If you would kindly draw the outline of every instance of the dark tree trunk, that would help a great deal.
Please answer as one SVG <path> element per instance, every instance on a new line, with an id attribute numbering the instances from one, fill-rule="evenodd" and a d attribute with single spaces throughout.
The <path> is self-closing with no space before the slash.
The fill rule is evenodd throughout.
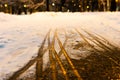
<path id="1" fill-rule="evenodd" d="M 116 1 L 115 0 L 111 0 L 111 5 L 110 10 L 112 11 L 116 11 Z"/>
<path id="2" fill-rule="evenodd" d="M 92 7 L 92 11 L 97 11 L 98 9 L 98 0 L 92 0 L 92 5 L 91 3 Z"/>
<path id="3" fill-rule="evenodd" d="M 64 6 L 65 0 L 61 0 L 60 6 L 60 10 L 58 11 L 62 11 L 62 7 Z"/>
<path id="4" fill-rule="evenodd" d="M 49 11 L 49 0 L 46 0 L 46 8 L 47 6 L 46 10 Z"/>

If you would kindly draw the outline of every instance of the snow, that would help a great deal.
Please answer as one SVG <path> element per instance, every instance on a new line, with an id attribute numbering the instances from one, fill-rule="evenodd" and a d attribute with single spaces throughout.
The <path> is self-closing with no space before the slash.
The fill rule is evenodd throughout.
<path id="1" fill-rule="evenodd" d="M 57 28 L 61 30 L 66 29 L 67 31 L 72 30 L 74 30 L 74 28 L 80 29 L 81 28 L 89 31 L 95 33 L 102 35 L 104 37 L 115 44 L 118 45 L 120 44 L 120 20 L 119 15 L 120 17 L 120 12 L 93 12 L 95 13 L 90 12 L 78 13 L 80 12 L 72 13 L 67 13 L 57 12 L 59 13 L 51 12 L 43 12 L 39 13 L 35 13 L 30 15 L 13 15 L 2 13 L 0 13 L 0 56 L 0 80 L 3 80 L 7 75 L 11 75 L 29 61 L 32 57 L 36 56 L 40 45 L 44 37 L 50 28 L 52 28 L 52 30 L 55 30 Z"/>

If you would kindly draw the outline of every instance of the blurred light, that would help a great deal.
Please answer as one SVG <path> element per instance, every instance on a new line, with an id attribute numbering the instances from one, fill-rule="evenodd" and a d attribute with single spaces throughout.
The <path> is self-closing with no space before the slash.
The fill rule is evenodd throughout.
<path id="1" fill-rule="evenodd" d="M 78 6 L 81 7 L 81 5 Z"/>
<path id="2" fill-rule="evenodd" d="M 26 7 L 28 6 L 24 4 L 25 5 L 23 5 L 25 9 Z"/>
<path id="3" fill-rule="evenodd" d="M 87 10 L 89 7 L 90 6 L 87 6 Z"/>
<path id="4" fill-rule="evenodd" d="M 115 1 L 118 2 L 118 0 Z"/>
<path id="5" fill-rule="evenodd" d="M 68 12 L 70 12 L 69 8 L 67 11 Z"/>
<path id="6" fill-rule="evenodd" d="M 8 5 L 6 4 L 3 5 L 6 7 L 8 7 Z"/>
<path id="7" fill-rule="evenodd" d="M 76 4 L 73 5 L 76 6 Z"/>
<path id="8" fill-rule="evenodd" d="M 52 6 L 55 6 L 55 3 L 52 3 Z"/>

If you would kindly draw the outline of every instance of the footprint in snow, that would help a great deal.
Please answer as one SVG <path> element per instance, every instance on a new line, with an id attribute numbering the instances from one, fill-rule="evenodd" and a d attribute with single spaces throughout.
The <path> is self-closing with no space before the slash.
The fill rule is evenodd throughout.
<path id="1" fill-rule="evenodd" d="M 0 48 L 4 48 L 6 46 L 4 44 L 0 44 Z"/>
<path id="2" fill-rule="evenodd" d="M 5 37 L 0 37 L 0 39 L 3 39 Z"/>

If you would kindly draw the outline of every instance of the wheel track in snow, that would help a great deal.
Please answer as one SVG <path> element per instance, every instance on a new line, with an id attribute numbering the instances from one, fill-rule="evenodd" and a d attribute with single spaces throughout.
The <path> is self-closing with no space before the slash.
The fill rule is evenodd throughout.
<path id="1" fill-rule="evenodd" d="M 19 70 L 14 73 L 8 80 L 15 80 L 23 73 L 28 69 L 30 68 L 28 67 L 31 67 L 38 59 L 39 61 L 38 57 L 40 57 L 38 56 L 28 62 L 26 65 Z M 39 51 L 43 51 L 43 48 L 47 37 L 49 33 L 48 31 L 48 33 L 44 39 L 39 50 L 38 55 L 40 55 L 41 52 Z"/>
<path id="2" fill-rule="evenodd" d="M 69 67 L 71 67 L 71 70 L 77 80 L 82 80 L 81 75 L 80 75 L 75 67 L 72 62 L 71 59 L 66 51 L 64 47 L 67 42 L 68 37 L 64 37 L 66 38 L 63 44 L 62 43 L 59 38 L 58 35 L 57 31 L 55 29 L 54 35 L 52 39 L 52 41 L 50 41 L 51 35 L 50 37 L 50 33 L 51 29 L 46 35 L 42 43 L 40 48 L 39 49 L 37 57 L 34 57 L 36 58 L 30 60 L 26 65 L 19 70 L 14 73 L 8 80 L 15 80 L 23 73 L 28 69 L 34 64 L 36 63 L 36 77 L 35 75 L 36 80 L 49 80 L 44 78 L 48 75 L 50 75 L 51 80 L 57 80 L 57 66 L 59 66 L 61 71 L 62 71 L 62 75 L 63 75 L 65 80 L 72 80 L 68 78 L 71 77 L 68 74 L 68 72 L 63 64 L 62 59 L 59 57 L 62 55 L 64 55 L 66 62 L 67 60 L 68 66 Z M 98 47 L 105 50 L 109 52 L 114 52 L 114 50 L 113 49 L 117 47 L 111 44 L 111 43 L 101 36 L 96 34 L 92 34 L 87 31 L 83 29 L 80 30 L 82 30 L 88 35 L 90 36 L 88 37 L 87 37 L 78 30 L 76 28 L 75 31 L 80 35 L 80 39 L 81 37 L 85 43 L 91 47 L 95 51 L 99 54 L 101 54 L 101 51 L 97 48 L 93 46 L 90 42 L 92 42 L 98 46 L 96 47 Z M 49 57 L 50 61 L 48 65 L 49 65 L 43 72 L 43 56 L 48 49 L 49 51 Z M 105 55 L 104 56 L 109 59 L 110 58 L 110 61 L 114 62 L 116 65 L 120 66 L 118 62 L 114 60 L 118 58 L 119 57 L 115 56 L 111 58 L 110 57 L 111 56 Z M 60 46 L 60 51 L 58 52 L 56 51 L 55 46 L 55 41 L 59 42 L 58 43 L 59 48 Z M 47 39 L 48 44 L 47 49 L 44 49 L 44 46 Z M 52 74 L 49 74 L 50 73 Z"/>
<path id="3" fill-rule="evenodd" d="M 36 80 L 44 80 L 43 77 L 46 73 L 47 74 L 44 70 L 43 72 L 43 58 L 42 58 L 45 52 L 48 50 L 50 51 L 49 54 L 50 55 L 51 53 L 51 56 L 49 56 L 50 61 L 51 65 L 51 66 L 48 67 L 51 69 L 52 69 L 52 80 L 57 80 L 56 69 L 56 64 L 58 61 L 58 64 L 57 65 L 60 66 L 64 76 L 65 76 L 65 80 L 70 80 L 67 75 L 67 72 L 65 72 L 65 67 L 64 67 L 62 62 L 60 58 L 61 55 L 63 54 L 68 62 L 69 66 L 71 67 L 74 74 L 77 78 L 78 80 L 82 80 L 82 79 L 75 67 L 72 62 L 69 56 L 68 57 L 68 53 L 65 51 L 64 46 L 66 45 L 67 41 L 68 38 L 66 36 L 66 38 L 63 45 L 62 44 L 62 43 L 58 37 L 57 34 L 57 33 L 55 30 L 54 36 L 52 42 L 50 42 L 50 30 L 46 35 L 42 43 L 40 49 L 39 47 L 38 56 L 33 59 L 32 59 L 23 67 L 14 73 L 8 80 L 15 80 L 23 73 L 28 69 L 34 64 L 36 63 Z M 61 50 L 57 53 L 54 47 L 55 37 L 57 40 Z M 48 36 L 48 48 L 46 49 L 44 49 L 44 46 L 47 38 Z M 51 67 L 52 66 L 54 67 Z"/>

